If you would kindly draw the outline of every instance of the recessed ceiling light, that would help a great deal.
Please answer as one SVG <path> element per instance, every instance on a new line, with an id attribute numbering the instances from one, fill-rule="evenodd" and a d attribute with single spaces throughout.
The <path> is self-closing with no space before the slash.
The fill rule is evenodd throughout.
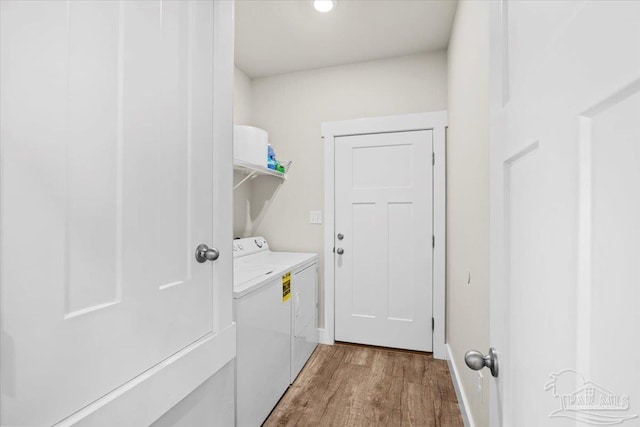
<path id="1" fill-rule="evenodd" d="M 318 11 L 323 13 L 331 11 L 334 8 L 335 4 L 335 0 L 314 0 L 314 8 Z"/>

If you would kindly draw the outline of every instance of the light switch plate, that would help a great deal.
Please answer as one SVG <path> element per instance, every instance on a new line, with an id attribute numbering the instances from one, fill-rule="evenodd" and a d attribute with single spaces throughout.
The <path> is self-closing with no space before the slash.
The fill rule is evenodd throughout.
<path id="1" fill-rule="evenodd" d="M 310 213 L 309 222 L 312 224 L 322 224 L 322 211 L 310 211 Z"/>

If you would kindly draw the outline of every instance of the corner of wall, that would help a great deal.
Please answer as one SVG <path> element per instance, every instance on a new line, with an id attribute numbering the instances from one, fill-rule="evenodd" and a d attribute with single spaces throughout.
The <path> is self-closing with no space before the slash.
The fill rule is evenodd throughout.
<path id="1" fill-rule="evenodd" d="M 464 353 L 471 349 L 486 351 L 489 346 L 489 191 L 488 168 L 489 50 L 489 1 L 459 1 L 448 50 L 448 100 L 449 122 L 447 146 L 447 341 L 452 375 L 459 390 L 459 399 L 466 411 L 468 425 L 489 426 L 489 379 L 484 371 L 482 381 L 483 387 L 482 395 L 477 392 L 479 373 L 468 369 L 464 362 Z"/>
<path id="2" fill-rule="evenodd" d="M 253 125 L 252 87 L 252 81 L 250 77 L 235 65 L 234 70 L 234 99 L 233 104 L 234 125 Z M 233 233 L 234 237 L 247 237 L 251 232 L 252 225 L 249 212 L 250 210 L 251 186 L 251 182 L 246 182 L 233 191 L 233 197 L 234 202 L 233 211 Z M 237 173 L 234 173 L 234 187 L 245 177 Z"/>

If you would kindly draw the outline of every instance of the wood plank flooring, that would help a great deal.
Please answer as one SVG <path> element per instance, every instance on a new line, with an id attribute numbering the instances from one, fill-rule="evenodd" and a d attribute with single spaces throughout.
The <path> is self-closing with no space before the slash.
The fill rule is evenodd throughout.
<path id="1" fill-rule="evenodd" d="M 349 344 L 338 344 L 331 346 L 319 345 L 309 361 L 296 380 L 283 397 L 263 425 L 268 427 L 279 426 L 432 426 L 444 427 L 463 426 L 454 389 L 446 362 L 432 359 L 431 354 Z"/>

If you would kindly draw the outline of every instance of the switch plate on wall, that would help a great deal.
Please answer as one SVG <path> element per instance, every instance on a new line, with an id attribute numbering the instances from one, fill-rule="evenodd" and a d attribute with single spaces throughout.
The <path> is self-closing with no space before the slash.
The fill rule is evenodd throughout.
<path id="1" fill-rule="evenodd" d="M 322 224 L 322 211 L 310 211 L 310 213 L 309 222 L 312 224 Z"/>

